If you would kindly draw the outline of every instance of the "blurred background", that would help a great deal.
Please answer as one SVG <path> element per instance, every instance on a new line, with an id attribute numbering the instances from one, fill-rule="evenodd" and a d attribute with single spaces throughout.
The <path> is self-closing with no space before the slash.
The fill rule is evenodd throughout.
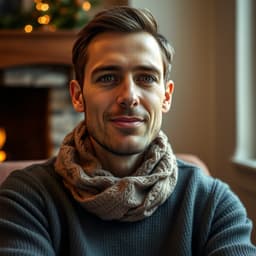
<path id="1" fill-rule="evenodd" d="M 77 0 L 36 1 L 28 0 L 0 0 L 0 159 L 11 160 L 40 159 L 49 157 L 57 153 L 58 147 L 66 133 L 70 131 L 83 116 L 72 111 L 68 93 L 68 81 L 72 78 L 71 49 L 77 32 L 97 11 L 116 5 L 127 5 L 150 9 L 159 22 L 160 31 L 170 40 L 176 51 L 172 72 L 175 88 L 172 109 L 164 118 L 163 128 L 168 135 L 175 152 L 196 154 L 207 164 L 213 176 L 221 179 L 228 183 L 239 196 L 247 208 L 249 215 L 256 224 L 256 207 L 255 203 L 256 193 L 256 139 L 255 135 L 256 125 L 256 74 L 255 70 L 256 52 L 256 1 L 252 0 L 157 0 L 132 0 L 128 1 L 106 0 L 89 1 Z M 255 231 L 252 237 L 256 243 Z"/>

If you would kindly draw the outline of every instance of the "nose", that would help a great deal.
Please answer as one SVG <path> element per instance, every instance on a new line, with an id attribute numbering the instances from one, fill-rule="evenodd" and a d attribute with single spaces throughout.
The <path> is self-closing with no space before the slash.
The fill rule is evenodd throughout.
<path id="1" fill-rule="evenodd" d="M 127 76 L 122 82 L 120 85 L 118 92 L 117 100 L 117 104 L 123 108 L 133 108 L 139 105 L 139 89 L 133 79 L 132 76 Z"/>

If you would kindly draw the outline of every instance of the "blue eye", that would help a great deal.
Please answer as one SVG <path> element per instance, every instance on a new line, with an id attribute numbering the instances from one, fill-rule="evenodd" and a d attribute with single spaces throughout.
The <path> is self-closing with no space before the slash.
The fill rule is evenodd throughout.
<path id="1" fill-rule="evenodd" d="M 117 79 L 114 75 L 110 74 L 108 74 L 100 76 L 97 80 L 97 82 L 108 83 L 114 82 L 118 80 Z"/>
<path id="2" fill-rule="evenodd" d="M 157 82 L 157 78 L 153 75 L 145 74 L 141 75 L 137 75 L 135 79 L 136 82 L 141 82 L 146 84 L 150 84 L 156 82 Z"/>

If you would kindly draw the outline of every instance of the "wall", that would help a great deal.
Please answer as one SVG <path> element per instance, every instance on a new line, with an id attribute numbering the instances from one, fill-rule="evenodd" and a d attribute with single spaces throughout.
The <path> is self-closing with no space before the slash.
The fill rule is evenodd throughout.
<path id="1" fill-rule="evenodd" d="M 252 220 L 256 225 L 256 208 L 255 201 L 256 191 L 255 186 L 256 172 L 244 170 L 232 164 L 231 159 L 235 151 L 236 144 L 235 93 L 235 22 L 235 0 L 192 0 L 188 1 L 184 0 L 130 0 L 130 5 L 137 7 L 145 7 L 151 10 L 159 22 L 160 30 L 172 43 L 176 51 L 173 70 L 173 79 L 176 84 L 172 109 L 164 121 L 164 129 L 168 135 L 176 152 L 190 152 L 196 154 L 204 160 L 210 168 L 212 175 L 226 181 L 239 196 L 245 205 Z M 255 232 L 252 239 L 256 242 Z"/>

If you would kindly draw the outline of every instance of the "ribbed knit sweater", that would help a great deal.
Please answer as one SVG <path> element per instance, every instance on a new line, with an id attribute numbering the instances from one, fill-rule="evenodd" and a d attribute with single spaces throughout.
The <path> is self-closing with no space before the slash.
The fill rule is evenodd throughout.
<path id="1" fill-rule="evenodd" d="M 63 185 L 59 176 L 55 173 L 52 160 L 47 163 L 29 167 L 23 170 L 12 173 L 5 182 L 0 189 L 0 256 L 22 256 L 26 255 L 45 256 L 59 255 L 90 256 L 156 256 L 173 255 L 177 256 L 204 255 L 219 256 L 223 255 L 230 256 L 256 256 L 256 248 L 250 243 L 250 235 L 252 224 L 247 218 L 245 209 L 237 197 L 228 186 L 219 180 L 206 176 L 197 168 L 178 160 L 179 172 L 178 182 L 174 191 L 166 202 L 151 216 L 141 221 L 134 222 L 104 221 L 84 210 L 72 197 Z"/>

